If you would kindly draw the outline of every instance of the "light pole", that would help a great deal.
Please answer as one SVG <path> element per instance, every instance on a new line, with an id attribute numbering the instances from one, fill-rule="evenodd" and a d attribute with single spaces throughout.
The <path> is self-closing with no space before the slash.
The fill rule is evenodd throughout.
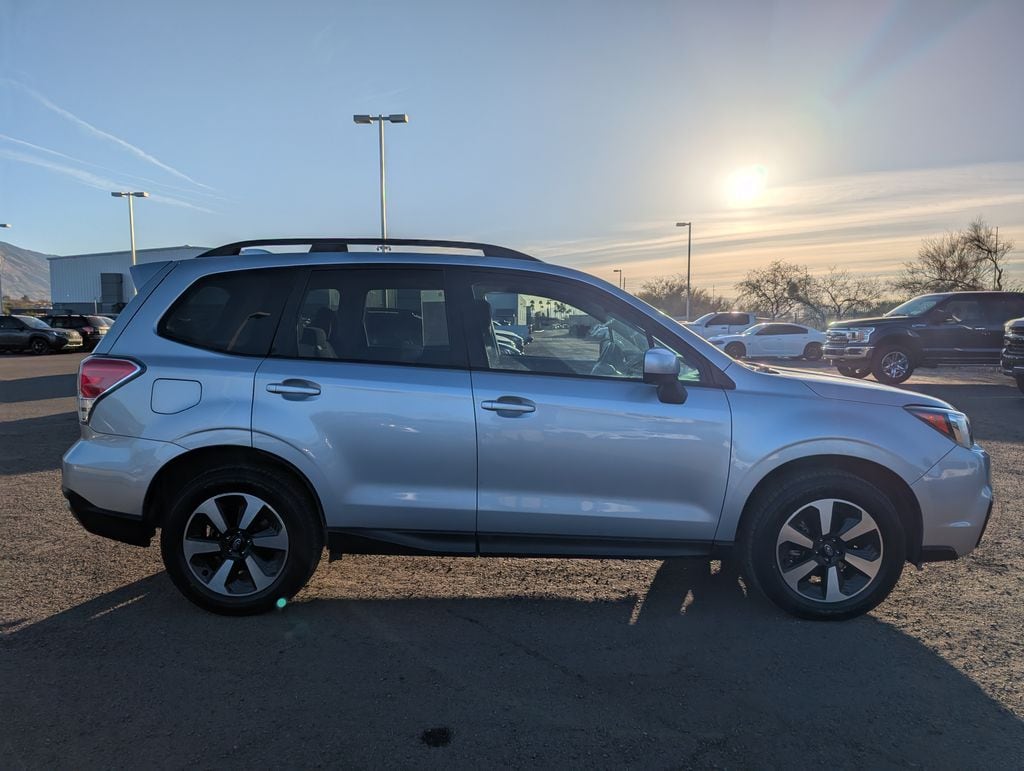
<path id="1" fill-rule="evenodd" d="M 3 258 L 0 254 L 0 315 L 4 314 L 3 313 L 3 303 L 2 278 Z M 0 223 L 0 228 L 9 228 L 12 226 L 8 223 Z"/>
<path id="2" fill-rule="evenodd" d="M 620 289 L 624 289 L 625 284 L 624 279 L 624 272 L 620 269 L 614 269 L 613 272 L 619 274 L 618 279 L 618 284 Z"/>
<path id="3" fill-rule="evenodd" d="M 364 115 L 359 114 L 352 116 L 355 124 L 367 124 L 378 123 L 379 131 L 379 150 L 380 184 L 381 232 L 382 241 L 387 239 L 386 212 L 385 173 L 385 159 L 384 126 L 385 122 L 396 123 L 409 123 L 409 118 L 407 114 L 373 115 Z"/>
<path id="4" fill-rule="evenodd" d="M 128 198 L 129 210 L 130 239 L 131 249 L 131 265 L 136 266 L 136 253 L 134 227 L 133 202 L 133 198 L 137 197 L 144 198 L 149 197 L 149 193 L 142 191 L 129 192 L 128 190 L 121 192 L 111 192 L 112 197 Z"/>
<path id="5" fill-rule="evenodd" d="M 687 251 L 687 267 L 686 290 L 686 321 L 690 322 L 691 310 L 691 248 L 692 226 L 692 222 L 677 222 L 676 227 L 686 227 L 688 232 Z"/>

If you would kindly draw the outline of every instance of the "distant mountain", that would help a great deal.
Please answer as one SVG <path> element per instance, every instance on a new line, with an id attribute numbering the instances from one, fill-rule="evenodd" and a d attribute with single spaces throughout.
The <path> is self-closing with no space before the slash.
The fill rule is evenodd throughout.
<path id="1" fill-rule="evenodd" d="M 49 270 L 48 257 L 54 256 L 28 250 L 0 241 L 0 281 L 3 295 L 18 299 L 25 295 L 32 299 L 49 299 L 50 295 Z"/>

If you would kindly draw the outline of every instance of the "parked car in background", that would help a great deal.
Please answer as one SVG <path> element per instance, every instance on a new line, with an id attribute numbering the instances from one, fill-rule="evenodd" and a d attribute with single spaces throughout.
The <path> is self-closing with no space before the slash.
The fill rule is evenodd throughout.
<path id="1" fill-rule="evenodd" d="M 934 367 L 940 365 L 999 364 L 1006 321 L 1024 315 L 1024 292 L 975 291 L 926 294 L 913 298 L 880 317 L 837 321 L 828 326 L 824 355 L 844 375 L 860 378 L 872 373 L 877 381 L 888 384 L 898 384 L 908 379 L 917 367 Z"/>
<path id="2" fill-rule="evenodd" d="M 40 319 L 31 316 L 17 315 L 0 316 L 0 351 L 23 351 L 27 350 L 39 355 L 54 351 L 82 349 L 84 340 L 76 330 L 54 329 Z"/>
<path id="3" fill-rule="evenodd" d="M 74 329 L 82 336 L 84 348 L 89 351 L 93 350 L 105 336 L 112 324 L 102 316 L 64 313 L 43 316 L 42 320 L 55 329 Z"/>
<path id="4" fill-rule="evenodd" d="M 715 336 L 737 334 L 764 319 L 760 319 L 753 313 L 733 311 L 727 312 L 714 312 L 706 314 L 691 322 L 681 322 L 688 328 L 707 339 Z"/>
<path id="5" fill-rule="evenodd" d="M 1004 329 L 1004 344 L 1001 354 L 1001 369 L 1005 374 L 1015 378 L 1018 388 L 1024 394 L 1024 318 L 1017 318 L 1007 322 Z"/>
<path id="6" fill-rule="evenodd" d="M 767 357 L 796 357 L 811 360 L 821 360 L 825 334 L 812 328 L 800 324 L 768 322 L 756 324 L 739 334 L 712 337 L 708 341 L 722 349 L 730 356 L 737 359 Z"/>
<path id="7" fill-rule="evenodd" d="M 989 457 L 973 440 L 967 416 L 935 397 L 840 378 L 746 365 L 606 281 L 501 247 L 455 242 L 388 240 L 389 245 L 445 248 L 448 252 L 353 251 L 378 239 L 323 239 L 294 254 L 239 255 L 244 243 L 217 248 L 195 259 L 134 266 L 131 273 L 138 290 L 116 328 L 80 366 L 78 413 L 82 436 L 64 456 L 62 486 L 73 513 L 91 533 L 146 546 L 159 528 L 162 557 L 172 582 L 193 602 L 215 612 L 238 615 L 279 608 L 312 577 L 326 545 L 331 556 L 353 553 L 660 559 L 731 554 L 749 581 L 785 610 L 809 618 L 840 619 L 860 615 L 880 603 L 897 583 L 905 564 L 963 556 L 977 547 L 992 509 Z M 560 305 L 605 327 L 603 340 L 548 334 L 515 355 L 496 342 L 493 301 L 514 295 Z"/>

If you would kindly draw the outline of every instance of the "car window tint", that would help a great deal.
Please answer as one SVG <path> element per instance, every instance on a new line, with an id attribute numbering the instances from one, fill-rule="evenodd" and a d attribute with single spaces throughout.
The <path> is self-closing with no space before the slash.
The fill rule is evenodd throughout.
<path id="1" fill-rule="evenodd" d="M 778 334 L 791 335 L 804 334 L 808 331 L 804 328 L 796 325 L 778 325 L 779 330 Z"/>
<path id="2" fill-rule="evenodd" d="M 982 322 L 984 318 L 982 308 L 982 304 L 976 299 L 954 299 L 942 305 L 942 310 L 951 314 L 958 320 L 965 323 L 969 323 Z"/>
<path id="3" fill-rule="evenodd" d="M 294 328 L 296 355 L 300 358 L 439 366 L 461 366 L 462 362 L 456 352 L 449 335 L 449 320 L 442 271 L 339 269 L 313 272 L 301 300 Z"/>
<path id="4" fill-rule="evenodd" d="M 267 355 L 295 272 L 291 269 L 263 269 L 216 274 L 200 279 L 188 288 L 165 315 L 158 326 L 159 335 L 193 346 L 242 355 Z"/>
<path id="5" fill-rule="evenodd" d="M 730 319 L 728 323 L 731 325 L 746 325 L 749 321 L 749 316 L 745 313 L 732 313 L 728 314 Z"/>
<path id="6" fill-rule="evenodd" d="M 730 313 L 721 313 L 714 316 L 708 323 L 708 325 L 728 325 L 736 323 L 745 323 L 743 322 L 733 322 L 734 314 Z"/>
<path id="7" fill-rule="evenodd" d="M 17 320 L 10 317 L 0 317 L 0 329 L 21 329 L 22 325 Z"/>
<path id="8" fill-rule="evenodd" d="M 659 345 L 647 331 L 614 309 L 613 303 L 604 304 L 590 294 L 574 292 L 573 287 L 513 277 L 503 281 L 474 283 L 471 324 L 485 349 L 488 368 L 497 370 L 641 380 L 643 376 L 643 359 L 647 350 Z M 699 380 L 699 369 L 688 364 L 683 355 L 675 351 L 681 362 L 682 379 Z M 506 333 L 517 336 L 524 342 L 521 346 Z"/>

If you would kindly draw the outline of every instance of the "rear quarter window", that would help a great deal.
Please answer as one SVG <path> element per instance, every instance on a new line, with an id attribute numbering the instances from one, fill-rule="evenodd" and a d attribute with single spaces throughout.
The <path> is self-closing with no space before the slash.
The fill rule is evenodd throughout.
<path id="1" fill-rule="evenodd" d="M 207 276 L 196 281 L 178 298 L 158 324 L 158 333 L 163 337 L 196 347 L 234 354 L 264 356 L 268 354 L 285 303 L 295 280 L 296 270 L 289 268 L 276 268 L 221 273 Z"/>

